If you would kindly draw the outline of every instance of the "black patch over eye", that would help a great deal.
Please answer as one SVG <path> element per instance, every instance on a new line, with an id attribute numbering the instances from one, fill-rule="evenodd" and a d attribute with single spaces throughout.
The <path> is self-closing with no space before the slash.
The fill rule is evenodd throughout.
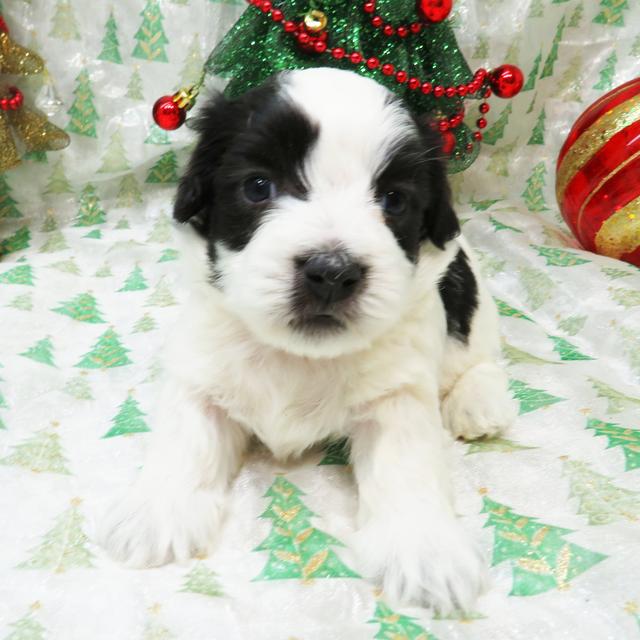
<path id="1" fill-rule="evenodd" d="M 388 191 L 382 195 L 380 201 L 385 214 L 391 216 L 400 216 L 407 210 L 408 200 L 405 194 L 399 191 Z"/>
<path id="2" fill-rule="evenodd" d="M 246 179 L 243 185 L 243 192 L 248 201 L 255 203 L 262 203 L 275 197 L 276 193 L 276 188 L 274 183 L 266 177 L 256 176 Z"/>

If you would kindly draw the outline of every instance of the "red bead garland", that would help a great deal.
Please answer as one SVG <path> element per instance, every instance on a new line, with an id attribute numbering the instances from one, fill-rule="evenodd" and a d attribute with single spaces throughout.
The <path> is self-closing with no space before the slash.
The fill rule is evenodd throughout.
<path id="1" fill-rule="evenodd" d="M 24 97 L 21 91 L 15 86 L 11 86 L 9 89 L 9 97 L 4 97 L 0 99 L 0 109 L 4 111 L 16 110 L 20 108 L 23 103 Z"/>

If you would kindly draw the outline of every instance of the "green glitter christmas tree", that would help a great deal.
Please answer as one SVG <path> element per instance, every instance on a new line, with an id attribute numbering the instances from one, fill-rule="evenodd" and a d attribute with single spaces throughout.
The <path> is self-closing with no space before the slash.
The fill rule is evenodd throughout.
<path id="1" fill-rule="evenodd" d="M 148 286 L 143 274 L 142 269 L 137 265 L 136 265 L 125 281 L 123 285 L 118 291 L 123 292 L 145 290 Z"/>
<path id="2" fill-rule="evenodd" d="M 480 453 L 489 453 L 493 452 L 506 453 L 522 450 L 534 449 L 535 447 L 524 446 L 505 438 L 496 437 L 494 438 L 481 438 L 468 443 L 468 448 L 465 455 L 468 455 Z"/>
<path id="3" fill-rule="evenodd" d="M 72 378 L 68 381 L 63 389 L 64 392 L 79 400 L 93 400 L 93 397 L 90 386 L 86 378 L 87 371 L 82 371 L 80 374 Z"/>
<path id="4" fill-rule="evenodd" d="M 105 213 L 101 207 L 100 201 L 95 191 L 95 187 L 91 184 L 87 183 L 80 196 L 79 204 L 79 208 L 74 226 L 88 226 L 105 223 Z"/>
<path id="5" fill-rule="evenodd" d="M 55 366 L 53 359 L 53 347 L 50 336 L 40 340 L 24 352 L 19 354 L 35 361 L 52 366 Z"/>
<path id="6" fill-rule="evenodd" d="M 383 602 L 377 601 L 373 618 L 367 623 L 380 625 L 374 638 L 382 640 L 438 640 L 435 636 L 429 633 L 415 621 L 416 619 L 412 617 L 399 614 L 394 611 L 387 605 Z"/>
<path id="7" fill-rule="evenodd" d="M 167 56 L 165 50 L 165 45 L 169 42 L 164 32 L 162 22 L 164 18 L 157 0 L 147 0 L 144 8 L 140 15 L 143 19 L 141 24 L 134 37 L 137 41 L 132 56 L 150 61 L 167 62 Z"/>
<path id="8" fill-rule="evenodd" d="M 80 40 L 80 34 L 73 10 L 69 0 L 58 0 L 55 11 L 52 18 L 52 25 L 49 34 L 51 36 L 65 41 L 74 40 Z"/>
<path id="9" fill-rule="evenodd" d="M 156 322 L 150 314 L 146 313 L 136 322 L 133 328 L 134 333 L 148 332 L 156 328 Z"/>
<path id="10" fill-rule="evenodd" d="M 202 562 L 198 562 L 193 568 L 185 577 L 185 581 L 180 591 L 185 592 L 195 593 L 211 597 L 218 597 L 224 595 L 221 587 L 217 579 L 215 572 L 210 569 Z"/>
<path id="11" fill-rule="evenodd" d="M 47 182 L 44 193 L 51 194 L 55 194 L 72 193 L 72 189 L 65 172 L 63 159 L 60 156 L 55 163 Z"/>
<path id="12" fill-rule="evenodd" d="M 594 23 L 603 24 L 602 25 L 623 27 L 625 23 L 624 20 L 624 11 L 628 10 L 630 7 L 628 0 L 601 0 L 600 5 L 602 7 L 601 11 L 597 14 L 593 20 Z"/>
<path id="13" fill-rule="evenodd" d="M 13 252 L 16 252 L 28 248 L 30 241 L 30 231 L 28 227 L 24 226 L 19 229 L 12 235 L 0 241 L 0 258 Z"/>
<path id="14" fill-rule="evenodd" d="M 150 431 L 142 417 L 147 415 L 139 409 L 137 402 L 130 393 L 125 400 L 120 406 L 118 413 L 112 420 L 113 426 L 102 438 L 110 438 L 116 436 Z"/>
<path id="15" fill-rule="evenodd" d="M 177 183 L 179 178 L 177 171 L 177 158 L 174 151 L 166 151 L 150 169 L 145 182 L 148 183 Z"/>
<path id="16" fill-rule="evenodd" d="M 558 57 L 558 51 L 559 45 L 562 39 L 562 35 L 565 27 L 565 18 L 563 15 L 557 26 L 551 49 L 545 61 L 540 78 L 542 79 L 553 75 L 554 64 Z"/>
<path id="17" fill-rule="evenodd" d="M 105 322 L 97 306 L 97 302 L 94 296 L 90 293 L 83 293 L 76 296 L 67 302 L 63 302 L 60 306 L 52 309 L 52 311 L 66 315 L 80 322 L 97 323 L 103 323 Z"/>
<path id="18" fill-rule="evenodd" d="M 554 350 L 560 355 L 560 359 L 564 361 L 593 360 L 593 358 L 580 352 L 577 347 L 562 337 L 554 336 L 549 335 L 549 339 L 554 343 Z"/>
<path id="19" fill-rule="evenodd" d="M 621 447 L 623 451 L 625 459 L 625 472 L 640 467 L 640 430 L 638 430 L 622 427 L 615 423 L 604 422 L 597 419 L 589 418 L 587 422 L 586 428 L 594 431 L 596 436 L 605 436 L 608 440 L 607 448 Z"/>
<path id="20" fill-rule="evenodd" d="M 593 87 L 594 89 L 603 90 L 608 90 L 612 88 L 614 82 L 615 72 L 615 67 L 618 60 L 616 52 L 614 50 L 606 60 L 605 64 L 600 71 L 600 77 L 598 82 Z"/>
<path id="21" fill-rule="evenodd" d="M 33 286 L 34 280 L 31 265 L 19 265 L 0 274 L 0 284 L 11 284 L 28 285 Z"/>
<path id="22" fill-rule="evenodd" d="M 60 438 L 55 429 L 58 423 L 54 423 L 54 428 L 49 428 L 38 431 L 30 438 L 12 448 L 12 452 L 4 458 L 0 459 L 0 464 L 7 465 L 20 466 L 37 473 L 43 472 L 65 474 L 70 473 L 66 465 L 67 461 L 63 454 Z"/>
<path id="23" fill-rule="evenodd" d="M 526 182 L 526 188 L 521 195 L 528 209 L 535 212 L 549 210 L 545 203 L 544 195 L 545 177 L 547 172 L 546 165 L 543 161 L 535 165 L 530 176 Z"/>
<path id="24" fill-rule="evenodd" d="M 567 267 L 590 263 L 592 261 L 584 258 L 583 258 L 572 252 L 553 247 L 546 247 L 532 244 L 530 246 L 536 250 L 539 256 L 545 257 L 547 266 L 556 266 Z"/>
<path id="25" fill-rule="evenodd" d="M 139 71 L 139 67 L 135 66 L 133 71 L 131 77 L 127 86 L 126 97 L 127 97 L 133 100 L 140 101 L 144 100 L 143 85 L 142 78 Z"/>
<path id="26" fill-rule="evenodd" d="M 122 64 L 122 59 L 119 50 L 119 43 L 117 35 L 117 26 L 112 10 L 105 26 L 105 35 L 102 41 L 103 46 L 98 58 L 98 59 L 112 62 L 118 64 Z"/>
<path id="27" fill-rule="evenodd" d="M 7 181 L 5 173 L 0 173 L 0 219 L 5 218 L 19 218 L 23 217 L 22 214 L 16 206 L 17 202 L 11 196 L 11 188 Z"/>
<path id="28" fill-rule="evenodd" d="M 546 114 L 544 106 L 539 115 L 531 135 L 527 143 L 529 145 L 544 145 L 544 137 Z"/>
<path id="29" fill-rule="evenodd" d="M 130 167 L 126 155 L 122 139 L 122 133 L 117 129 L 112 135 L 106 150 L 102 158 L 102 164 L 97 172 L 110 173 L 115 173 L 128 170 Z"/>
<path id="30" fill-rule="evenodd" d="M 533 320 L 527 316 L 521 311 L 513 307 L 504 301 L 500 299 L 494 298 L 499 314 L 503 316 L 508 317 L 519 318 L 528 321 L 533 322 Z"/>
<path id="31" fill-rule="evenodd" d="M 589 376 L 588 380 L 597 392 L 597 396 L 601 398 L 606 398 L 608 403 L 607 410 L 608 413 L 618 413 L 628 408 L 640 410 L 640 397 L 637 397 L 624 394 L 600 380 L 590 377 Z"/>
<path id="32" fill-rule="evenodd" d="M 96 123 L 99 118 L 98 114 L 93 103 L 94 94 L 93 94 L 88 73 L 86 69 L 82 69 L 76 79 L 76 87 L 74 91 L 75 99 L 67 113 L 72 116 L 66 130 L 82 135 L 97 138 L 96 127 Z"/>
<path id="33" fill-rule="evenodd" d="M 542 390 L 531 387 L 524 382 L 517 380 L 511 380 L 509 386 L 515 398 L 520 404 L 519 414 L 522 415 L 564 400 L 564 398 L 554 396 Z"/>
<path id="34" fill-rule="evenodd" d="M 122 346 L 116 332 L 111 328 L 101 335 L 91 351 L 86 354 L 76 366 L 80 368 L 109 368 L 131 364 L 131 362 L 126 354 L 129 350 Z"/>
<path id="35" fill-rule="evenodd" d="M 116 206 L 120 208 L 126 208 L 131 207 L 142 202 L 142 193 L 136 177 L 133 173 L 128 173 L 121 179 L 116 200 Z"/>
<path id="36" fill-rule="evenodd" d="M 154 306 L 161 307 L 172 306 L 178 304 L 166 283 L 162 277 L 147 300 L 144 306 Z"/>
<path id="37" fill-rule="evenodd" d="M 9 625 L 12 630 L 3 640 L 46 640 L 47 634 L 45 629 L 33 616 L 33 612 L 39 608 L 39 603 L 34 603 L 26 615 Z"/>

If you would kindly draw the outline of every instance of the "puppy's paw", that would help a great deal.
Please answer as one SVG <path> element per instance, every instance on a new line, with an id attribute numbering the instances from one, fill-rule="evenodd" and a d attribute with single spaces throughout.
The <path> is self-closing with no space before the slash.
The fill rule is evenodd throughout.
<path id="1" fill-rule="evenodd" d="M 222 499 L 220 493 L 210 490 L 201 489 L 180 495 L 170 491 L 166 492 L 159 487 L 152 491 L 135 485 L 130 493 L 114 504 L 105 517 L 98 534 L 99 541 L 112 558 L 134 568 L 156 567 L 173 561 L 182 562 L 199 553 L 206 553 L 210 551 L 220 524 L 222 512 Z"/>
<path id="2" fill-rule="evenodd" d="M 357 533 L 357 547 L 361 565 L 366 574 L 379 582 L 383 588 L 385 600 L 394 605 L 414 605 L 430 607 L 441 614 L 446 615 L 456 610 L 471 611 L 480 592 L 484 589 L 486 582 L 486 564 L 478 547 L 458 522 L 449 515 L 424 527 L 405 521 L 406 527 L 399 528 L 396 523 L 370 523 Z"/>
<path id="3" fill-rule="evenodd" d="M 472 367 L 461 376 L 442 403 L 442 414 L 444 423 L 454 437 L 470 440 L 486 436 L 496 436 L 511 425 L 517 414 L 517 406 L 508 389 L 508 380 L 504 371 L 496 364 L 487 362 Z"/>

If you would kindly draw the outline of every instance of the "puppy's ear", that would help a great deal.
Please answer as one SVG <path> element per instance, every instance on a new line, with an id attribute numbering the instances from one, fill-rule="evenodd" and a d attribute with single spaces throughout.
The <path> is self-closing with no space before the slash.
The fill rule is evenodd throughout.
<path id="1" fill-rule="evenodd" d="M 190 126 L 199 133 L 198 141 L 187 168 L 180 181 L 174 205 L 173 217 L 180 223 L 191 222 L 202 234 L 206 232 L 211 223 L 210 216 L 215 197 L 214 180 L 222 157 L 231 139 L 233 128 L 230 121 L 233 111 L 232 104 L 221 94 L 215 94 L 202 109 L 197 117 L 190 121 Z"/>

